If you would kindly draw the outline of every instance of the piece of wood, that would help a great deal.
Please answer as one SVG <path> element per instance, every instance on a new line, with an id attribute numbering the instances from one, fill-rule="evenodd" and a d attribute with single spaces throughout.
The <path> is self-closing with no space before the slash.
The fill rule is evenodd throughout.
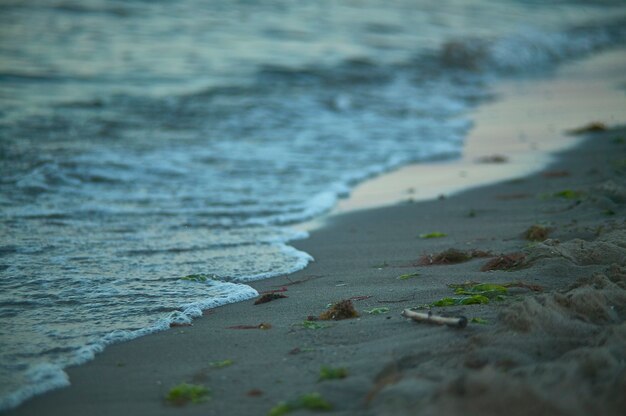
<path id="1" fill-rule="evenodd" d="M 467 326 L 468 321 L 466 317 L 462 316 L 458 317 L 446 317 L 437 315 L 433 315 L 430 311 L 428 313 L 416 312 L 409 309 L 403 309 L 402 316 L 413 320 L 417 322 L 421 322 L 434 324 L 441 325 L 447 325 L 453 327 L 459 328 L 463 328 Z"/>

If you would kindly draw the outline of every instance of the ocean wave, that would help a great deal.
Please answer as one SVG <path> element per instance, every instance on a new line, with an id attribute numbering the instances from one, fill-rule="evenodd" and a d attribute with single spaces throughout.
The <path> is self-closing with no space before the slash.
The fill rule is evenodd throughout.
<path id="1" fill-rule="evenodd" d="M 579 58 L 591 53 L 613 46 L 624 44 L 626 40 L 626 18 L 620 18 L 607 21 L 598 22 L 575 26 L 562 31 L 552 32 L 529 27 L 496 39 L 474 37 L 449 40 L 442 44 L 441 49 L 434 54 L 441 67 L 471 71 L 495 71 L 501 73 L 518 72 L 522 71 L 531 72 L 555 65 L 565 60 Z"/>

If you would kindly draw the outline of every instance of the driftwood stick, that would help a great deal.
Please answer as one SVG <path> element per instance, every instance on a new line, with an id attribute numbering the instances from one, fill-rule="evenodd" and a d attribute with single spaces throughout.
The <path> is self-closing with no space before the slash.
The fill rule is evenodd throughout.
<path id="1" fill-rule="evenodd" d="M 404 309 L 402 313 L 403 317 L 409 318 L 415 321 L 435 324 L 442 325 L 447 325 L 453 327 L 459 328 L 463 328 L 467 326 L 468 321 L 466 317 L 462 316 L 458 317 L 446 317 L 434 315 L 430 311 L 427 313 L 416 312 L 409 309 Z"/>

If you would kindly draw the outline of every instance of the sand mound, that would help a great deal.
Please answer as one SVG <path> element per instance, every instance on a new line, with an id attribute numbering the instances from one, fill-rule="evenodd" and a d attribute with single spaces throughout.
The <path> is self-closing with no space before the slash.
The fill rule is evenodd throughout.
<path id="1" fill-rule="evenodd" d="M 400 372 L 395 382 L 383 389 L 373 402 L 375 414 L 404 415 L 412 414 L 429 415 L 586 415 L 590 414 L 621 415 L 626 407 L 626 284 L 626 270 L 615 265 L 589 278 L 580 280 L 566 291 L 529 297 L 508 307 L 501 313 L 500 322 L 494 329 L 473 337 L 468 341 L 465 349 L 449 360 L 439 370 L 418 366 Z M 573 243 L 565 245 L 569 251 L 580 250 L 588 254 L 597 248 Z M 619 247 L 608 241 L 616 236 L 608 236 L 599 243 Z"/>
<path id="2" fill-rule="evenodd" d="M 557 240 L 549 239 L 530 248 L 526 261 L 530 264 L 545 259 L 552 259 L 559 258 L 564 259 L 576 265 L 586 265 L 617 264 L 622 266 L 626 265 L 626 230 L 618 229 L 599 236 L 595 241 L 588 241 L 580 239 L 575 239 L 562 243 Z"/>

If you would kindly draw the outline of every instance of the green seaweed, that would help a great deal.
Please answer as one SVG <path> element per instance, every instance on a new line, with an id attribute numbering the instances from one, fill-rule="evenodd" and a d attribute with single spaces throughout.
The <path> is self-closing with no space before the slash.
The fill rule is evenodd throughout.
<path id="1" fill-rule="evenodd" d="M 482 318 L 476 317 L 475 317 L 470 320 L 471 323 L 482 324 L 488 324 L 488 321 Z"/>
<path id="2" fill-rule="evenodd" d="M 184 405 L 190 402 L 197 404 L 208 400 L 210 394 L 210 390 L 204 386 L 184 383 L 182 383 L 171 388 L 165 398 L 169 402 L 176 405 Z"/>
<path id="3" fill-rule="evenodd" d="M 235 363 L 233 362 L 235 361 L 228 359 L 220 361 L 216 361 L 209 363 L 209 366 L 213 368 L 222 368 L 230 366 Z"/>
<path id="4" fill-rule="evenodd" d="M 268 412 L 268 416 L 281 416 L 286 414 L 292 411 L 298 409 L 286 402 L 280 402 L 275 406 Z"/>
<path id="5" fill-rule="evenodd" d="M 479 294 L 475 294 L 470 296 L 454 297 L 445 297 L 441 299 L 430 304 L 430 306 L 442 307 L 453 306 L 466 305 L 481 304 L 485 304 L 489 303 L 489 298 L 485 296 Z"/>
<path id="6" fill-rule="evenodd" d="M 327 411 L 332 409 L 332 405 L 328 402 L 318 393 L 308 393 L 302 395 L 295 400 L 287 402 L 281 402 L 275 406 L 268 412 L 268 416 L 281 416 L 296 410 L 303 409 L 314 410 Z"/>
<path id="7" fill-rule="evenodd" d="M 572 200 L 579 199 L 583 196 L 583 192 L 579 191 L 575 191 L 570 189 L 565 190 L 553 193 L 552 196 L 565 199 Z"/>
<path id="8" fill-rule="evenodd" d="M 389 312 L 390 309 L 387 307 L 377 307 L 367 311 L 369 310 L 365 310 L 366 313 L 374 315 L 383 314 Z"/>
<path id="9" fill-rule="evenodd" d="M 331 325 L 322 324 L 315 321 L 304 320 L 300 325 L 304 328 L 309 329 L 315 330 L 327 328 Z"/>
<path id="10" fill-rule="evenodd" d="M 423 239 L 441 238 L 447 236 L 447 234 L 440 232 L 432 232 L 428 233 L 420 234 L 419 237 Z"/>
<path id="11" fill-rule="evenodd" d="M 198 282 L 205 282 L 209 280 L 217 280 L 218 278 L 216 275 L 212 274 L 192 274 L 179 278 L 182 280 Z"/>
<path id="12" fill-rule="evenodd" d="M 403 274 L 397 277 L 397 279 L 402 280 L 407 280 L 416 277 L 418 277 L 420 274 L 416 272 L 414 273 Z"/>
<path id="13" fill-rule="evenodd" d="M 480 295 L 489 298 L 495 298 L 503 294 L 507 294 L 508 290 L 506 287 L 495 284 L 483 283 L 470 286 L 462 287 L 455 287 L 455 294 L 460 295 L 467 295 L 471 296 L 476 295 Z"/>
<path id="14" fill-rule="evenodd" d="M 372 266 L 372 268 L 381 269 L 389 267 L 389 264 L 385 261 L 382 262 L 384 263 L 377 264 Z"/>
<path id="15" fill-rule="evenodd" d="M 342 367 L 336 368 L 321 366 L 320 372 L 318 381 L 342 379 L 347 377 L 348 373 L 347 369 Z"/>

